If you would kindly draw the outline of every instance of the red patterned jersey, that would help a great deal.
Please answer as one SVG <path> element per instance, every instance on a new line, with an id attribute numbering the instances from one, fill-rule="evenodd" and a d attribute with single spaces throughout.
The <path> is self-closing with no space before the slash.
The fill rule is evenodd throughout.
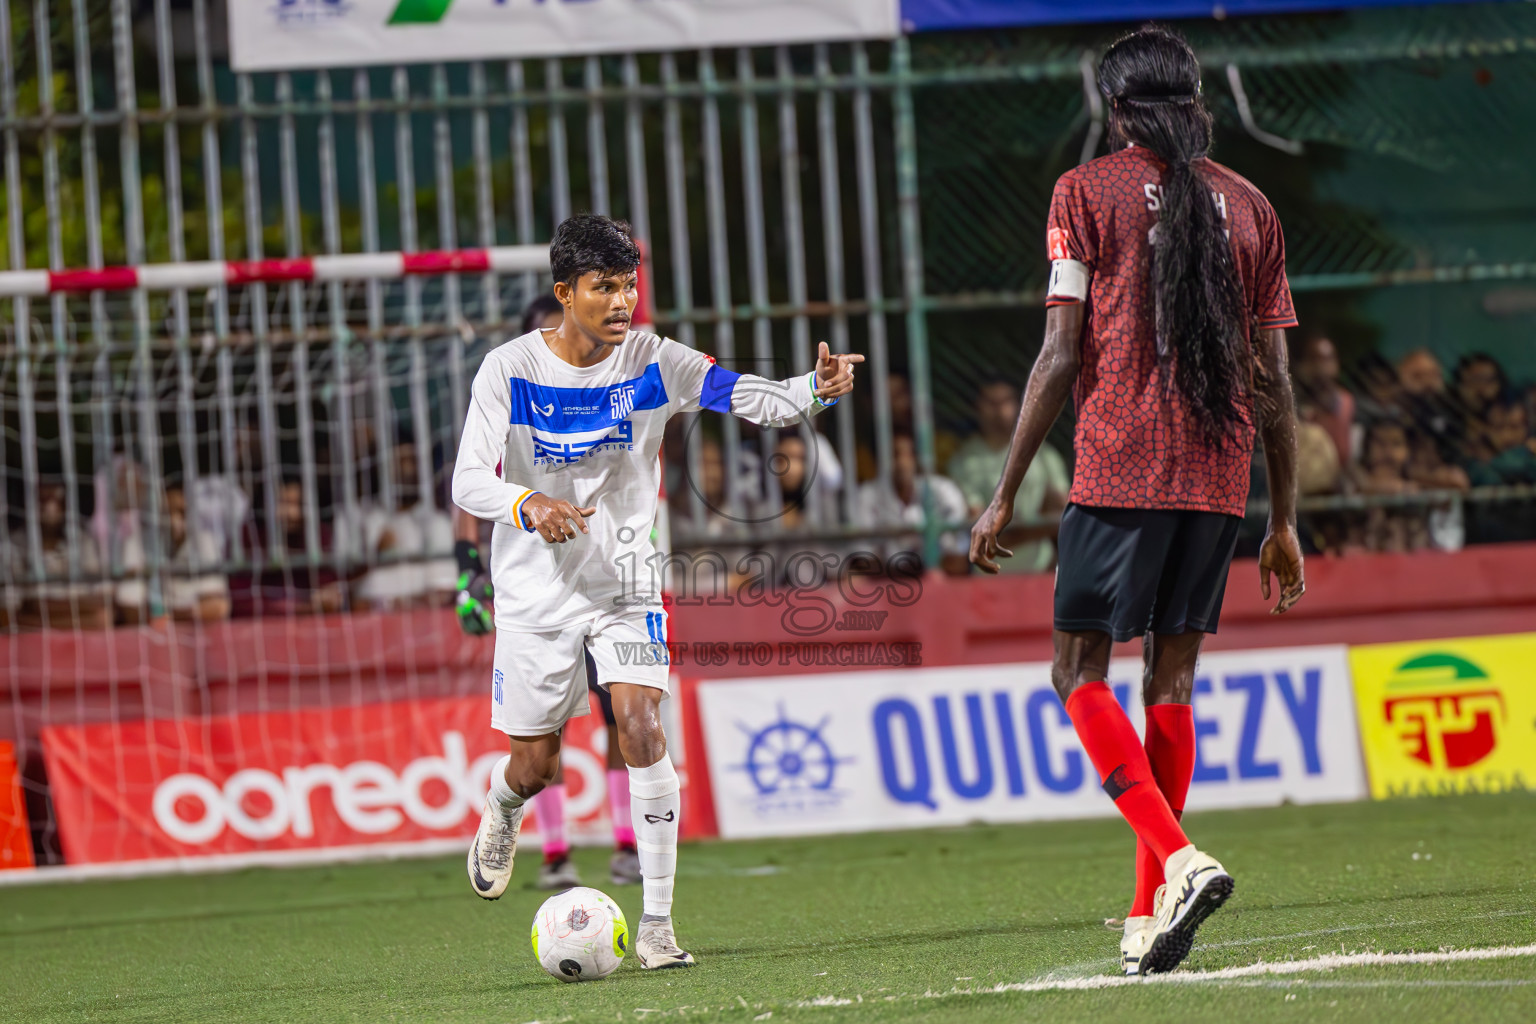
<path id="1" fill-rule="evenodd" d="M 1167 388 L 1157 354 L 1149 236 L 1158 219 L 1164 164 L 1146 148 L 1132 146 L 1064 173 L 1055 187 L 1048 220 L 1048 244 L 1051 260 L 1074 260 L 1086 265 L 1090 275 L 1076 399 L 1076 463 L 1070 500 L 1081 505 L 1129 508 L 1188 509 L 1242 515 L 1246 504 L 1255 429 L 1251 400 L 1244 400 L 1234 442 L 1221 449 L 1211 447 L 1175 389 Z M 1279 328 L 1297 325 L 1284 265 L 1284 243 L 1278 219 L 1268 201 L 1251 183 L 1224 166 L 1206 158 L 1196 163 L 1227 225 L 1244 294 L 1256 328 Z M 1052 295 L 1048 306 L 1078 300 Z"/>

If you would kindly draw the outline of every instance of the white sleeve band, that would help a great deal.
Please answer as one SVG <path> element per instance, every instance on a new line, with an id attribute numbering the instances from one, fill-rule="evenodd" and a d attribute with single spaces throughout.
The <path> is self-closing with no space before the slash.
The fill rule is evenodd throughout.
<path id="1" fill-rule="evenodd" d="M 1080 262 L 1068 259 L 1052 260 L 1052 269 L 1046 301 L 1058 300 L 1085 301 L 1088 295 L 1090 276 L 1088 267 Z"/>

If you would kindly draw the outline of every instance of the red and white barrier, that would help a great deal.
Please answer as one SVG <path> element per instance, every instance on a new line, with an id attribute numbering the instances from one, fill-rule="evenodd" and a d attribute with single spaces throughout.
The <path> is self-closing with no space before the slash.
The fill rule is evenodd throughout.
<path id="1" fill-rule="evenodd" d="M 44 297 L 51 294 L 134 290 L 165 291 L 267 283 L 392 280 L 408 276 L 480 273 L 516 273 L 549 269 L 547 245 L 521 245 L 486 248 L 408 253 L 397 252 L 240 261 L 206 261 L 90 269 L 0 271 L 0 298 Z"/>

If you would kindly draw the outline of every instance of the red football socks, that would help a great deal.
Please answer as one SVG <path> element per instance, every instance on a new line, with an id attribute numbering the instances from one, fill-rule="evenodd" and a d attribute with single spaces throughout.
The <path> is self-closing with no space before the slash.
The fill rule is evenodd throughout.
<path id="1" fill-rule="evenodd" d="M 1146 707 L 1144 747 L 1156 782 L 1177 821 L 1181 817 L 1192 775 L 1195 757 L 1194 731 L 1191 706 L 1186 704 L 1159 704 Z M 1153 916 L 1155 889 L 1164 882 L 1163 862 L 1138 837 L 1136 861 L 1136 890 L 1130 916 Z"/>
<path id="2" fill-rule="evenodd" d="M 1065 707 L 1106 791 L 1137 835 L 1162 862 L 1172 853 L 1189 844 L 1155 779 L 1145 750 L 1133 727 L 1105 682 L 1095 682 L 1077 687 L 1066 700 Z"/>

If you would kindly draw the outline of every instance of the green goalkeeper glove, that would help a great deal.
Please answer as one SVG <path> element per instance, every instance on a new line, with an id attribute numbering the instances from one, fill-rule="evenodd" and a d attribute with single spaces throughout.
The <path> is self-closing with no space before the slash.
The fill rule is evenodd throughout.
<path id="1" fill-rule="evenodd" d="M 477 549 L 471 542 L 461 540 L 456 543 L 455 553 L 460 569 L 457 583 L 456 612 L 460 627 L 465 634 L 474 636 L 489 635 L 494 629 L 493 604 L 493 591 L 490 577 L 485 571 Z"/>

